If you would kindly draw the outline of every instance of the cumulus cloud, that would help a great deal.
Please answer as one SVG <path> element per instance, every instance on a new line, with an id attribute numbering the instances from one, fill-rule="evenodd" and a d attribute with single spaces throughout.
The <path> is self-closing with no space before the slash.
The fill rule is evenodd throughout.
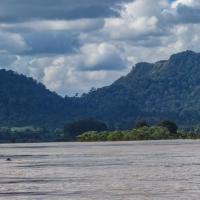
<path id="1" fill-rule="evenodd" d="M 160 9 L 160 5 L 155 2 L 157 1 L 153 1 L 152 0 L 150 4 L 148 0 L 140 0 L 138 1 L 134 1 L 130 3 L 125 4 L 121 9 L 119 12 L 120 12 L 120 17 L 116 18 L 107 18 L 105 24 L 104 31 L 108 33 L 112 39 L 126 39 L 128 38 L 131 39 L 149 36 L 149 34 L 156 34 L 159 30 L 158 25 L 159 27 L 159 21 Z"/>
<path id="2" fill-rule="evenodd" d="M 45 56 L 38 55 L 34 57 L 30 56 L 18 56 L 16 60 L 7 68 L 14 70 L 18 72 L 34 78 L 43 83 L 47 86 L 50 90 L 59 92 L 63 96 L 67 94 L 69 95 L 73 95 L 77 92 L 81 93 L 85 91 L 89 91 L 92 86 L 99 87 L 110 84 L 118 77 L 123 73 L 128 72 L 126 67 L 127 65 L 126 60 L 118 49 L 116 49 L 113 45 L 105 43 L 99 44 L 88 44 L 81 47 L 79 51 L 73 54 L 67 55 L 58 55 L 56 54 L 52 56 L 47 55 Z"/>
<path id="3" fill-rule="evenodd" d="M 125 67 L 126 65 L 126 59 L 123 57 L 122 52 L 119 51 L 115 46 L 105 43 L 101 43 L 99 44 L 88 44 L 81 47 L 80 52 L 80 66 L 84 66 L 84 70 L 107 70 L 120 69 Z"/>
<path id="4" fill-rule="evenodd" d="M 67 94 L 71 96 L 75 95 L 77 93 L 82 94 L 83 92 L 87 92 L 90 90 L 91 86 L 100 87 L 111 84 L 116 78 L 117 77 L 121 75 L 121 72 L 120 72 L 116 70 L 105 71 L 107 70 L 89 71 L 76 71 L 75 69 L 65 65 L 56 65 L 55 63 L 49 67 L 45 69 L 45 73 L 42 82 L 47 85 L 48 85 L 50 90 L 55 91 L 59 91 L 61 95 L 65 95 Z"/>
<path id="5" fill-rule="evenodd" d="M 31 1 L 23 0 L 1 0 L 0 5 L 0 68 L 5 67 L 35 78 L 43 83 L 50 89 L 57 92 L 62 95 L 66 94 L 71 95 L 88 91 L 92 87 L 101 87 L 109 84 L 122 75 L 125 75 L 136 62 L 145 61 L 153 62 L 162 59 L 166 59 L 173 53 L 188 49 L 200 51 L 199 43 L 200 39 L 199 33 L 200 29 L 200 0 L 104 0 L 100 1 L 88 0 L 56 0 Z"/>

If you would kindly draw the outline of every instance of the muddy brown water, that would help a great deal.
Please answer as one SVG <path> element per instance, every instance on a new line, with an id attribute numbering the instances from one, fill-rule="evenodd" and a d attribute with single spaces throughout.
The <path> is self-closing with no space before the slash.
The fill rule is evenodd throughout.
<path id="1" fill-rule="evenodd" d="M 97 143 L 53 143 L 31 144 L 6 144 L 0 145 L 0 199 L 13 200 L 23 199 L 36 200 L 46 199 L 49 200 L 115 200 L 175 200 L 179 199 L 188 200 L 196 200 L 200 199 L 200 140 L 176 140 L 172 141 L 113 142 Z M 7 161 L 8 157 L 12 161 Z"/>

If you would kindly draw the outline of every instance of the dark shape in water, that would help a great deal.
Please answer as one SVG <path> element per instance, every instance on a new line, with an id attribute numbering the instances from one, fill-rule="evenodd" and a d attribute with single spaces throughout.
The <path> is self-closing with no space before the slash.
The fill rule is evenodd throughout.
<path id="1" fill-rule="evenodd" d="M 6 161 L 11 161 L 11 158 L 7 158 Z"/>

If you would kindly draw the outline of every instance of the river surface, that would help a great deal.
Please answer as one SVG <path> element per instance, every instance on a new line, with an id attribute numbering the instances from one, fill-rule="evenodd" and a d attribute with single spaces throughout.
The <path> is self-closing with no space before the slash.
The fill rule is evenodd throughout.
<path id="1" fill-rule="evenodd" d="M 25 199 L 34 200 L 39 200 L 43 199 L 52 200 L 137 200 L 176 200 L 180 199 L 187 200 L 200 200 L 200 141 L 184 140 L 178 140 L 176 141 L 154 141 L 132 142 L 82 143 L 52 143 L 30 144 L 6 144 L 0 145 L 0 199 L 11 200 Z M 5 160 L 9 157 L 11 161 Z"/>

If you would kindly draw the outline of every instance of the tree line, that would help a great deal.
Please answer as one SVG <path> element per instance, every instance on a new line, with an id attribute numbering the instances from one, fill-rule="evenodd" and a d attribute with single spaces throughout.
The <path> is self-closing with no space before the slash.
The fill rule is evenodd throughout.
<path id="1" fill-rule="evenodd" d="M 154 126 L 150 126 L 147 122 L 143 121 L 139 121 L 136 125 L 132 130 L 125 130 L 105 131 L 100 131 L 102 132 L 94 131 L 89 131 L 82 134 L 77 137 L 77 140 L 82 142 L 103 141 L 122 141 L 143 140 L 154 140 L 175 139 L 199 139 L 200 135 L 194 133 L 178 130 L 178 127 L 175 122 L 166 120 L 160 122 Z"/>
<path id="2" fill-rule="evenodd" d="M 20 142 L 48 142 L 71 141 L 91 142 L 94 141 L 120 141 L 143 140 L 151 140 L 174 139 L 200 139 L 200 135 L 199 133 L 200 129 L 196 129 L 191 132 L 190 130 L 184 131 L 178 128 L 177 124 L 175 122 L 166 120 L 162 121 L 155 125 L 149 125 L 146 121 L 142 120 L 137 122 L 133 128 L 129 130 L 110 130 L 105 123 L 94 119 L 84 119 L 71 122 L 66 124 L 63 129 L 52 129 L 50 128 L 29 126 L 23 127 L 0 127 L 0 143 L 11 142 L 15 143 Z"/>

